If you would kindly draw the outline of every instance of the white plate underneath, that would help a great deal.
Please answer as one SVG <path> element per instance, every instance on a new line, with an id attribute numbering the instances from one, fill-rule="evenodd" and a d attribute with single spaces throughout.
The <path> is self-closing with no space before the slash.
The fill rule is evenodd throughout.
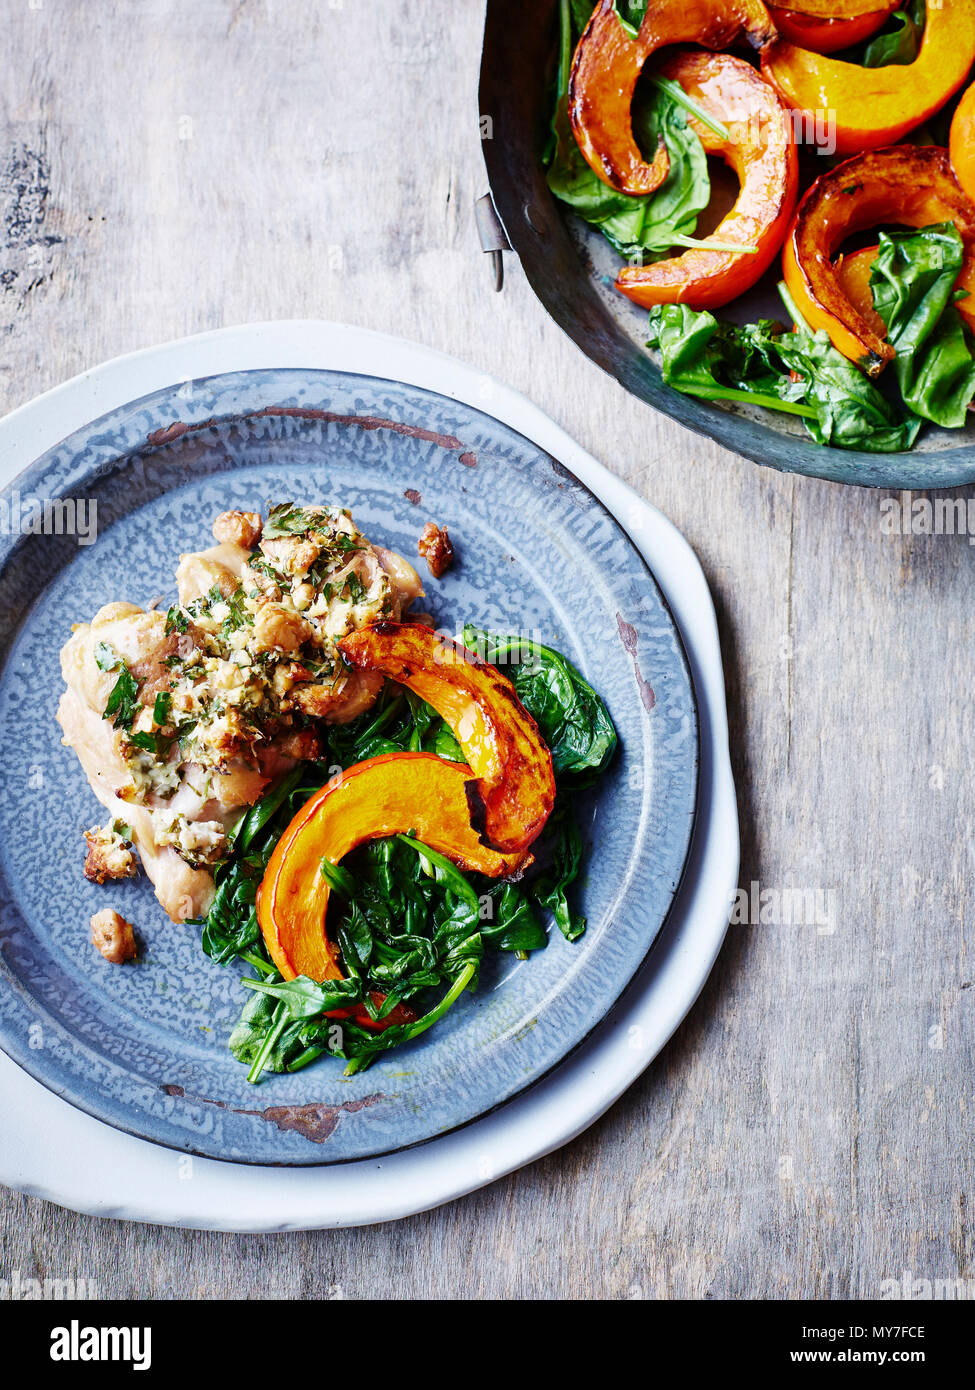
<path id="1" fill-rule="evenodd" d="M 402 340 L 336 324 L 296 321 L 229 328 L 114 360 L 49 392 L 0 421 L 0 485 L 8 482 L 45 450 L 91 419 L 160 388 L 210 375 L 262 367 L 338 369 L 386 377 L 446 394 L 488 412 L 534 441 L 577 475 L 616 516 L 643 553 L 672 610 L 685 644 L 699 705 L 701 754 L 698 816 L 685 874 L 666 925 L 644 966 L 611 1014 L 581 1049 L 531 1090 L 462 1130 L 389 1157 L 321 1168 L 267 1169 L 193 1158 L 114 1131 L 51 1094 L 0 1053 L 0 1182 L 82 1212 L 154 1223 L 218 1230 L 260 1232 L 360 1225 L 404 1217 L 466 1194 L 565 1144 L 597 1119 L 652 1061 L 688 1012 L 710 972 L 724 937 L 738 870 L 738 821 L 729 756 L 724 687 L 714 610 L 702 571 L 687 542 L 664 517 L 592 458 L 524 397 L 459 361 Z"/>

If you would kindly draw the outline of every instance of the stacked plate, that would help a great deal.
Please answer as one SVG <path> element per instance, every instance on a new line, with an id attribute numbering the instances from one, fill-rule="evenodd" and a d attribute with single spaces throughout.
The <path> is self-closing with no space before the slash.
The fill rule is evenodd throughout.
<path id="1" fill-rule="evenodd" d="M 9 766 L 0 827 L 0 1045 L 19 1067 L 93 1120 L 53 1100 L 11 1066 L 0 1071 L 9 1111 L 34 1097 L 33 1114 L 0 1144 L 0 1178 L 91 1210 L 120 1209 L 128 1216 L 250 1228 L 382 1219 L 445 1200 L 564 1140 L 606 1107 L 669 1034 L 658 1026 L 577 1105 L 557 1105 L 527 1149 L 513 1138 L 527 1113 L 562 1093 L 566 1069 L 594 1059 L 631 1007 L 646 1001 L 659 944 L 699 913 L 700 944 L 657 1022 L 674 1027 L 702 983 L 723 933 L 738 855 L 712 615 L 694 558 L 669 527 L 523 401 L 497 386 L 489 416 L 470 403 L 483 394 L 484 377 L 410 345 L 326 325 L 282 324 L 212 335 L 115 363 L 36 402 L 0 425 L 11 473 L 30 463 L 5 489 L 8 517 L 28 499 L 76 498 L 97 522 L 88 537 L 9 533 L 0 537 L 0 727 L 19 758 Z M 57 654 L 71 627 L 113 598 L 144 604 L 166 592 L 178 553 L 205 545 L 212 516 L 229 507 L 260 511 L 270 501 L 328 501 L 347 506 L 370 538 L 409 555 L 426 520 L 448 526 L 461 560 L 424 601 L 440 626 L 528 632 L 568 653 L 606 698 L 620 734 L 621 755 L 584 810 L 588 873 L 579 893 L 589 930 L 572 946 L 554 928 L 548 947 L 523 963 L 497 956 L 442 1025 L 348 1081 L 331 1061 L 250 1087 L 225 1042 L 245 996 L 234 967 L 220 969 L 201 953 L 196 929 L 169 924 L 144 880 L 112 886 L 112 903 L 138 925 L 145 948 L 137 968 L 111 968 L 89 947 L 87 922 L 106 895 L 80 875 L 81 831 L 99 815 L 74 756 L 60 746 L 53 714 L 61 686 Z M 129 1145 L 130 1191 L 102 1192 L 66 1161 L 53 1169 L 31 1132 L 49 1106 L 72 1146 Z M 261 1176 L 233 1164 L 329 1168 L 329 1182 L 305 1190 L 278 1183 L 280 1208 L 231 1218 L 221 1208 L 232 1186 Z M 160 1162 L 160 1145 L 201 1156 L 213 1179 L 208 1208 L 188 1213 L 137 1179 Z M 700 642 L 688 645 L 646 558 L 655 553 L 695 590 Z M 392 1203 L 368 1188 L 368 1177 L 397 1162 L 414 1174 Z M 458 1156 L 492 1132 L 488 1170 Z M 636 542 L 613 515 L 627 505 Z"/>

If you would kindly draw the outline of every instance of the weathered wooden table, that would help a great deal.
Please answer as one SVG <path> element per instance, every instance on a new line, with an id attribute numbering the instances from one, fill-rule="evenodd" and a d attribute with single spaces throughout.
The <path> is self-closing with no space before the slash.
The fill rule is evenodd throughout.
<path id="1" fill-rule="evenodd" d="M 969 671 L 975 624 L 975 553 L 965 536 L 886 534 L 879 494 L 772 474 L 720 450 L 634 402 L 586 360 L 547 318 L 510 257 L 505 292 L 496 297 L 473 231 L 472 200 L 484 190 L 475 98 L 482 7 L 431 0 L 407 7 L 384 0 L 118 0 L 95 11 L 80 0 L 24 0 L 5 15 L 2 67 L 0 394 L 5 411 L 98 361 L 163 340 L 241 321 L 300 316 L 332 318 L 401 334 L 455 354 L 522 390 L 673 519 L 698 550 L 712 587 L 721 624 L 743 832 L 742 886 L 759 884 L 770 921 L 736 925 L 703 996 L 671 1045 L 619 1105 L 568 1149 L 451 1207 L 398 1224 L 347 1232 L 246 1239 L 91 1220 L 9 1192 L 1 1194 L 0 1277 L 85 1275 L 118 1296 L 783 1297 L 879 1296 L 887 1278 L 974 1278 L 973 1183 L 973 710 Z M 782 893 L 793 886 L 819 907 L 805 925 L 782 923 Z"/>

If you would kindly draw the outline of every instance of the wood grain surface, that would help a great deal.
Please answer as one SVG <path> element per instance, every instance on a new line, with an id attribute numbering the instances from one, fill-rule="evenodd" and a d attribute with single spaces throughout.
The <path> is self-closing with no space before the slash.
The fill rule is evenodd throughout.
<path id="1" fill-rule="evenodd" d="M 441 0 L 114 0 L 7 0 L 0 58 L 0 332 L 0 406 L 6 411 L 103 359 L 183 335 L 243 321 L 302 316 L 336 319 L 402 335 L 457 355 L 523 392 L 677 523 L 702 559 L 719 610 L 743 832 L 742 885 L 819 894 L 821 922 L 736 924 L 703 996 L 667 1050 L 605 1118 L 565 1150 L 464 1200 L 420 1218 L 363 1230 L 258 1238 L 189 1233 L 84 1217 L 7 1191 L 0 1194 L 0 1277 L 85 1276 L 118 1296 L 581 1298 L 878 1296 L 885 1278 L 973 1278 L 973 917 L 975 550 L 966 535 L 886 535 L 880 494 L 774 474 L 728 454 L 632 400 L 582 356 L 539 307 L 512 257 L 500 297 L 476 241 L 471 204 L 484 189 L 475 100 L 482 6 Z"/>

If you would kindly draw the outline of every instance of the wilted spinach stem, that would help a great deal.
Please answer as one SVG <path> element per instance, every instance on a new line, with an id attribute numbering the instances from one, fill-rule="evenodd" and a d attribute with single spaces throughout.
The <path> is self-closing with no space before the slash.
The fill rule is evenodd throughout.
<path id="1" fill-rule="evenodd" d="M 469 962 L 460 973 L 443 999 L 430 1011 L 415 1022 L 405 1027 L 399 1038 L 400 1043 L 412 1040 L 426 1031 L 442 1017 L 458 999 L 472 979 L 477 969 L 476 962 Z M 345 1076 L 352 1076 L 367 1065 L 372 1059 L 370 1055 L 364 1054 L 350 1060 L 345 1070 Z"/>
<path id="2" fill-rule="evenodd" d="M 248 1082 L 256 1085 L 268 1060 L 288 1021 L 289 1012 L 284 1002 L 279 1002 L 275 1008 L 270 1029 L 247 1075 Z"/>

